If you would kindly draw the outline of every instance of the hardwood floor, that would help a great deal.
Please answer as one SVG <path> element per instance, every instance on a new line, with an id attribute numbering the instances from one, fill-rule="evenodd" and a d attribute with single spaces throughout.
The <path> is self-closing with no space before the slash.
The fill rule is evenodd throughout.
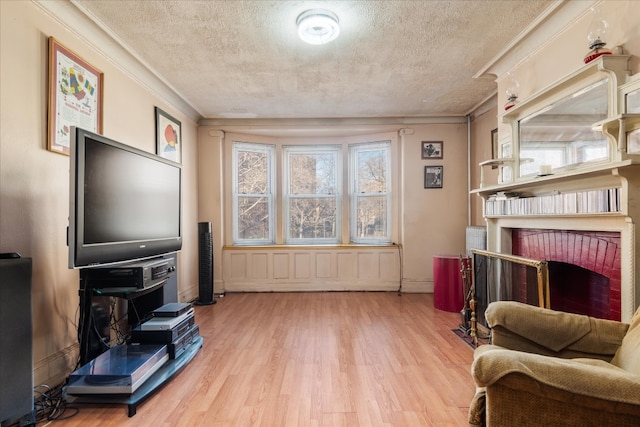
<path id="1" fill-rule="evenodd" d="M 70 419 L 51 422 L 55 426 L 244 426 L 465 426 L 468 407 L 475 390 L 469 371 L 473 350 L 451 331 L 460 323 L 460 315 L 434 309 L 432 294 L 404 294 L 400 297 L 394 292 L 328 292 L 323 293 L 248 293 L 228 294 L 210 306 L 196 306 L 195 318 L 204 339 L 203 347 L 188 366 L 139 407 L 135 416 L 128 418 L 126 406 L 76 405 L 80 411 Z"/>

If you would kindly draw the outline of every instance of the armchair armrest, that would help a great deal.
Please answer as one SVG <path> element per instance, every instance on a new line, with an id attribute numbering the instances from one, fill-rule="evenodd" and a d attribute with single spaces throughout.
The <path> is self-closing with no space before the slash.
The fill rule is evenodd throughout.
<path id="1" fill-rule="evenodd" d="M 476 385 L 482 387 L 489 387 L 498 382 L 505 376 L 514 373 L 522 374 L 538 382 L 554 388 L 568 392 L 606 401 L 640 406 L 640 376 L 631 373 L 601 360 L 589 359 L 564 359 L 504 349 L 493 345 L 487 345 L 477 348 L 471 369 Z M 530 390 L 535 393 L 535 388 Z"/>
<path id="2" fill-rule="evenodd" d="M 546 309 L 513 301 L 500 301 L 489 304 L 485 315 L 489 325 L 492 329 L 492 338 L 495 345 L 511 349 L 557 357 L 571 358 L 582 357 L 597 358 L 610 361 L 619 347 L 630 325 L 624 323 Z"/>

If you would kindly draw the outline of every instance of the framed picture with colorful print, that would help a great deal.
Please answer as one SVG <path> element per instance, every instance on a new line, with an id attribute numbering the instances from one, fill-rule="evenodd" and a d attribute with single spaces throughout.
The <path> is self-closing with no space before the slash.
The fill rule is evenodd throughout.
<path id="1" fill-rule="evenodd" d="M 47 147 L 50 151 L 66 155 L 70 153 L 71 126 L 75 126 L 90 131 L 101 134 L 103 129 L 103 73 L 57 41 L 53 37 L 49 37 L 48 92 L 48 138 Z"/>
<path id="2" fill-rule="evenodd" d="M 156 128 L 156 154 L 173 161 L 181 163 L 181 149 L 182 145 L 181 134 L 181 122 L 159 108 L 155 106 Z"/>

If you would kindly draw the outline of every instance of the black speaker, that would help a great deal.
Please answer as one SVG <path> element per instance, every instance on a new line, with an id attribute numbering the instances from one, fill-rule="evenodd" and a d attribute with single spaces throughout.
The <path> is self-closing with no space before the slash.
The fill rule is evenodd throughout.
<path id="1" fill-rule="evenodd" d="M 198 305 L 207 305 L 216 303 L 214 293 L 214 273 L 212 227 L 211 222 L 199 222 L 198 227 L 199 257 L 199 299 L 194 303 Z"/>
<path id="2" fill-rule="evenodd" d="M 32 258 L 21 258 L 16 252 L 8 254 L 0 254 L 0 326 L 0 376 L 2 385 L 0 387 L 0 422 L 1 426 L 12 425 L 21 418 L 20 425 L 35 425 L 34 411 L 32 337 Z M 22 422 L 30 418 L 34 418 L 33 424 L 27 424 Z"/>

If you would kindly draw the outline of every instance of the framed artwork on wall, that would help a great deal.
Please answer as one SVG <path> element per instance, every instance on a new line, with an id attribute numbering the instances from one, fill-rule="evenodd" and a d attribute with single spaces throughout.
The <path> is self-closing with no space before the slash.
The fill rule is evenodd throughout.
<path id="1" fill-rule="evenodd" d="M 422 141 L 421 148 L 421 159 L 443 159 L 443 141 Z"/>
<path id="2" fill-rule="evenodd" d="M 49 37 L 48 80 L 48 135 L 47 150 L 69 156 L 70 148 L 71 126 L 76 126 L 86 130 L 101 134 L 103 129 L 102 117 L 103 113 L 103 73 L 57 41 L 53 37 Z"/>
<path id="3" fill-rule="evenodd" d="M 497 128 L 491 131 L 491 159 L 497 159 L 498 157 L 498 139 Z M 497 165 L 492 165 L 491 169 L 495 169 L 499 166 Z"/>
<path id="4" fill-rule="evenodd" d="M 424 171 L 424 189 L 439 188 L 443 188 L 443 166 L 425 166 Z"/>
<path id="5" fill-rule="evenodd" d="M 159 108 L 155 106 L 156 140 L 156 154 L 173 161 L 181 163 L 181 148 L 182 144 L 181 135 L 181 122 Z"/>

